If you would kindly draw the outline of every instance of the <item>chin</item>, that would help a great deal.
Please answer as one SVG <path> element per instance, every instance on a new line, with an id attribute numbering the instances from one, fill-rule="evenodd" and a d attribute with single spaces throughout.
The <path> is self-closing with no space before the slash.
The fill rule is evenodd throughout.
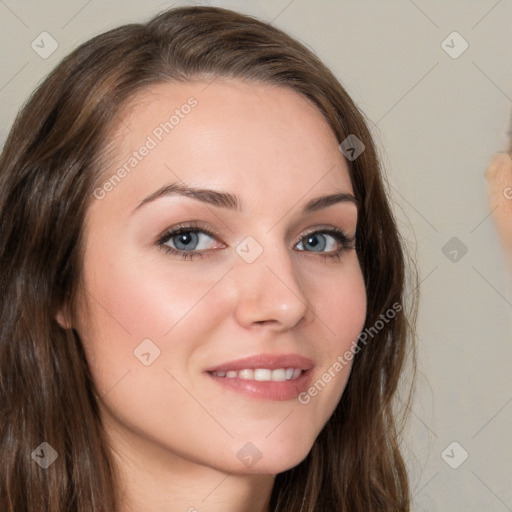
<path id="1" fill-rule="evenodd" d="M 237 465 L 235 472 L 243 474 L 265 474 L 276 475 L 286 471 L 300 464 L 307 456 L 311 450 L 312 444 L 307 446 L 302 442 L 288 443 L 284 444 L 268 443 L 268 439 L 264 447 L 260 449 L 251 443 L 248 443 L 237 451 L 237 456 L 242 463 Z M 234 469 L 230 467 L 230 472 Z"/>

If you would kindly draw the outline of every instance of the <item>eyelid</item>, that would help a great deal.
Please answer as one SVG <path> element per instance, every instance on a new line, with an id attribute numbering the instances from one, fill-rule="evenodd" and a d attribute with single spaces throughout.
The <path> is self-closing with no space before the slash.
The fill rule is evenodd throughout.
<path id="1" fill-rule="evenodd" d="M 191 221 L 179 223 L 168 228 L 157 236 L 156 243 L 160 243 L 163 240 L 170 237 L 170 236 L 174 236 L 181 231 L 188 231 L 203 232 L 212 237 L 220 241 L 220 235 L 216 229 L 212 226 L 207 223 L 200 221 Z M 220 242 L 224 245 L 227 245 L 223 242 Z"/>

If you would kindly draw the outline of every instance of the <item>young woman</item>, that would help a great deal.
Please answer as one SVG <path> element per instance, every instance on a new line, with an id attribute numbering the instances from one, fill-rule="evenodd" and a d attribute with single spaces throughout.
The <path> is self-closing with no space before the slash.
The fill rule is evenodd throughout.
<path id="1" fill-rule="evenodd" d="M 409 486 L 399 447 L 399 424 L 393 410 L 395 391 L 412 339 L 405 308 L 403 248 L 385 191 L 373 142 L 360 112 L 331 72 L 304 46 L 269 24 L 221 8 L 189 7 L 166 11 L 147 23 L 123 26 L 91 39 L 68 56 L 37 89 L 14 123 L 0 160 L 0 272 L 1 279 L 0 404 L 2 414 L 0 474 L 2 511 L 167 511 L 252 512 L 409 511 Z"/>

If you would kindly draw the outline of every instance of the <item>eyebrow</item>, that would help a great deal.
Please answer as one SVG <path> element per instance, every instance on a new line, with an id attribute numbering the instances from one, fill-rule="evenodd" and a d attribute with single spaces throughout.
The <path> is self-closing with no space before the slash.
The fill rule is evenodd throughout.
<path id="1" fill-rule="evenodd" d="M 189 197 L 214 206 L 236 211 L 242 211 L 242 202 L 240 198 L 233 194 L 209 189 L 199 188 L 182 185 L 177 183 L 173 183 L 163 187 L 148 196 L 139 203 L 132 213 L 132 214 L 143 206 L 160 198 L 170 196 L 182 196 Z M 311 199 L 304 207 L 302 211 L 303 214 L 312 212 L 323 209 L 338 203 L 350 202 L 359 207 L 359 202 L 353 194 L 342 192 L 332 194 Z"/>

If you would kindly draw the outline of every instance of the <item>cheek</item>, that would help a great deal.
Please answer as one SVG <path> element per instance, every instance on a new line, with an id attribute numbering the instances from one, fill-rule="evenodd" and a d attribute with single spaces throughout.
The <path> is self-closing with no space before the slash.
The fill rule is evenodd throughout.
<path id="1" fill-rule="evenodd" d="M 200 276 L 195 270 L 193 276 L 186 262 L 176 265 L 166 265 L 164 253 L 153 255 L 145 260 L 138 255 L 123 252 L 112 247 L 98 253 L 90 253 L 85 270 L 85 280 L 89 297 L 101 322 L 105 327 L 114 329 L 117 333 L 131 336 L 134 340 L 147 337 L 162 338 L 182 319 L 188 315 L 200 302 L 208 286 L 218 280 L 217 272 L 208 273 L 203 271 Z"/>
<path id="2" fill-rule="evenodd" d="M 318 318 L 317 326 L 325 333 L 324 343 L 320 348 L 324 348 L 324 353 L 331 359 L 323 363 L 333 362 L 333 355 L 337 355 L 345 351 L 357 338 L 364 326 L 366 315 L 367 302 L 366 291 L 363 276 L 355 253 L 354 251 L 342 266 L 341 264 L 339 271 L 313 278 L 308 279 L 309 292 L 308 294 L 314 311 Z"/>
<path id="3" fill-rule="evenodd" d="M 298 402 L 308 410 L 312 416 L 319 419 L 321 427 L 328 420 L 340 400 L 348 380 L 354 359 L 357 355 L 358 350 L 356 345 L 359 335 L 363 329 L 366 316 L 367 302 L 366 290 L 362 273 L 355 252 L 338 274 L 331 275 L 329 279 L 321 279 L 319 284 L 311 287 L 310 296 L 317 316 L 316 329 L 322 333 L 321 342 L 316 344 L 317 359 L 321 362 L 307 390 L 298 397 Z"/>
<path id="4" fill-rule="evenodd" d="M 155 361 L 152 367 L 175 367 L 177 361 L 181 361 L 180 367 L 186 364 L 199 344 L 205 341 L 204 331 L 217 323 L 220 316 L 225 315 L 220 303 L 212 304 L 207 292 L 222 278 L 223 272 L 213 269 L 196 271 L 192 278 L 187 262 L 173 266 L 162 264 L 162 255 L 158 254 L 155 262 L 142 261 L 128 252 L 116 251 L 114 246 L 110 247 L 103 245 L 103 251 L 90 251 L 86 259 L 84 274 L 88 316 L 81 321 L 80 334 L 91 368 L 100 384 L 107 389 L 128 371 L 137 371 L 141 366 L 141 354 L 151 353 L 144 358 Z"/>
<path id="5" fill-rule="evenodd" d="M 367 302 L 366 291 L 362 274 L 358 266 L 354 270 L 344 275 L 342 279 L 337 280 L 335 279 L 331 280 L 329 293 L 323 295 L 323 304 L 322 311 L 325 311 L 325 321 L 332 332 L 336 333 L 332 338 L 331 350 L 343 351 L 356 340 L 364 326 L 366 315 Z"/>

